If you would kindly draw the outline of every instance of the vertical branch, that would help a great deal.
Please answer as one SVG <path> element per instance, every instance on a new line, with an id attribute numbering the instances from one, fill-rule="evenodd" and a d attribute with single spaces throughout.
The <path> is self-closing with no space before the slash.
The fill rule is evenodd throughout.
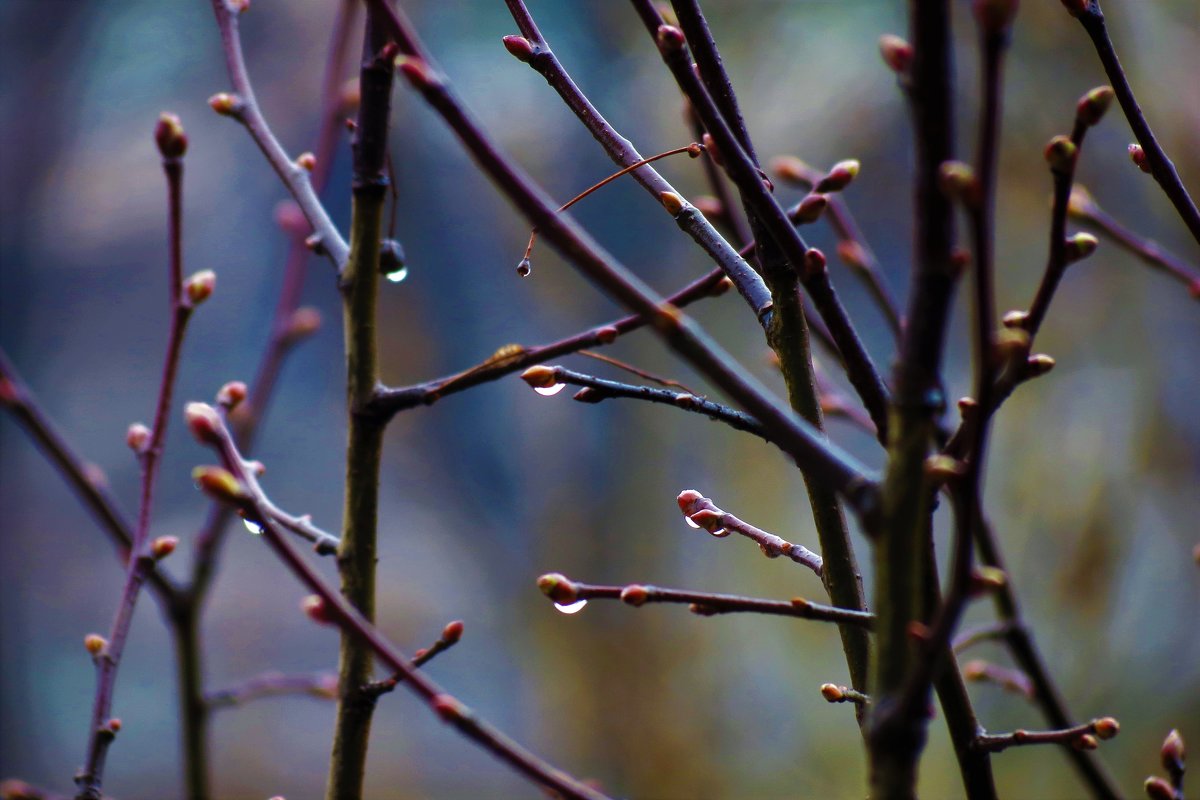
<path id="1" fill-rule="evenodd" d="M 156 561 L 174 549 L 174 541 L 165 550 L 150 544 L 149 531 L 153 499 L 185 329 L 194 307 L 211 294 L 216 279 L 211 272 L 198 273 L 185 283 L 183 279 L 181 234 L 183 157 L 188 141 L 176 116 L 163 114 L 154 133 L 161 154 L 168 187 L 169 291 L 170 327 L 161 381 L 151 430 L 137 424 L 130 428 L 127 441 L 137 454 L 142 468 L 140 509 L 131 543 L 125 583 L 108 639 L 89 637 L 89 648 L 96 664 L 97 684 L 90 724 L 86 762 L 76 777 L 79 800 L 99 800 L 106 754 L 119 728 L 119 721 L 110 719 L 117 672 L 140 590 Z"/>
<path id="2" fill-rule="evenodd" d="M 915 127 L 916 167 L 914 194 L 915 253 L 908 314 L 893 382 L 893 404 L 889 442 L 889 461 L 883 488 L 882 524 L 875 550 L 875 598 L 879 619 L 871 693 L 875 701 L 869 747 L 873 798 L 911 798 L 915 793 L 916 761 L 925 739 L 925 725 L 880 725 L 911 670 L 915 654 L 908 628 L 920 619 L 928 569 L 928 526 L 932 497 L 924 475 L 924 463 L 932 445 L 937 418 L 946 403 L 940 374 L 945 335 L 957 273 L 952 257 L 954 230 L 951 204 L 939 188 L 939 169 L 953 154 L 952 54 L 950 31 L 950 4 L 945 0 L 910 0 L 910 38 L 914 48 L 908 89 Z"/>
<path id="3" fill-rule="evenodd" d="M 378 20 L 378 9 L 368 8 L 360 82 L 361 98 L 354 141 L 353 192 L 349 258 L 341 281 L 347 379 L 348 433 L 342 539 L 337 558 L 343 596 L 369 621 L 374 620 L 376 543 L 379 477 L 385 421 L 365 411 L 377 384 L 376 313 L 379 276 L 378 269 L 387 189 L 386 158 L 393 71 L 394 48 L 388 48 L 385 30 Z M 342 637 L 339 664 L 339 697 L 326 798 L 336 800 L 361 797 L 374 702 L 363 690 L 373 674 L 371 647 L 347 631 Z"/>
<path id="4" fill-rule="evenodd" d="M 791 408 L 820 431 L 824 421 L 811 359 L 809 333 L 800 294 L 796 268 L 802 267 L 807 247 L 785 216 L 766 189 L 736 98 L 704 16 L 695 0 L 673 2 L 683 33 L 696 56 L 701 86 L 681 45 L 672 48 L 669 35 L 664 39 L 662 21 L 647 2 L 637 1 L 634 5 L 648 27 L 656 21 L 659 26 L 652 29 L 667 62 L 703 124 L 720 148 L 729 174 L 739 189 L 757 246 L 760 270 L 770 289 L 775 310 L 768 332 L 768 341 L 779 358 Z M 835 606 L 865 611 L 866 602 L 844 512 L 836 495 L 804 476 L 826 567 L 823 580 Z M 870 642 L 864 631 L 843 625 L 840 630 L 853 688 L 866 692 Z M 856 711 L 863 720 L 861 707 L 856 706 Z M 854 353 L 844 353 L 848 362 Z"/>

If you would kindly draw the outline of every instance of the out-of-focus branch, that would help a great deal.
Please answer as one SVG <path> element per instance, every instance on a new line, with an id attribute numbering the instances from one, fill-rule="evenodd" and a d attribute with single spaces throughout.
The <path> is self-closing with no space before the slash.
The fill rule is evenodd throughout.
<path id="1" fill-rule="evenodd" d="M 1174 206 L 1196 241 L 1200 244 L 1200 211 L 1184 186 L 1175 167 L 1159 143 L 1134 95 L 1128 78 L 1119 60 L 1107 29 L 1105 19 L 1098 0 L 1075 0 L 1069 6 L 1091 39 L 1124 114 L 1138 142 L 1143 149 L 1150 172 Z"/>
<path id="2" fill-rule="evenodd" d="M 1019 729 L 1009 734 L 984 734 L 976 738 L 975 745 L 977 749 L 989 752 L 999 752 L 1013 746 L 1048 744 L 1057 744 L 1066 745 L 1083 750 L 1094 750 L 1098 745 L 1098 740 L 1107 740 L 1117 735 L 1120 726 L 1113 717 L 1104 717 L 1090 722 L 1067 728 L 1045 731 L 1030 731 Z"/>
<path id="3" fill-rule="evenodd" d="M 464 627 L 463 621 L 453 621 L 445 626 L 438 640 L 428 647 L 417 650 L 414 654 L 411 662 L 414 667 L 422 667 L 440 654 L 448 650 L 460 641 Z M 404 678 L 403 673 L 397 673 L 389 678 L 371 683 L 364 687 L 364 693 L 369 698 L 376 698 L 381 695 L 392 691 Z"/>
<path id="4" fill-rule="evenodd" d="M 292 675 L 275 672 L 267 672 L 240 684 L 213 691 L 206 694 L 205 699 L 210 711 L 237 707 L 258 699 L 294 695 L 305 695 L 324 700 L 334 700 L 337 696 L 337 676 L 332 673 L 323 673 Z"/>

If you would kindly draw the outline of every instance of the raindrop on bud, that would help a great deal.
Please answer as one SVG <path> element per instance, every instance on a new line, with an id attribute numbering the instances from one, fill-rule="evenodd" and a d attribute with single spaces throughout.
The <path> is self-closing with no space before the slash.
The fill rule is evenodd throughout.
<path id="1" fill-rule="evenodd" d="M 585 598 L 571 603 L 555 603 L 555 608 L 562 613 L 569 615 L 577 613 L 583 609 L 587 604 L 588 602 Z"/>

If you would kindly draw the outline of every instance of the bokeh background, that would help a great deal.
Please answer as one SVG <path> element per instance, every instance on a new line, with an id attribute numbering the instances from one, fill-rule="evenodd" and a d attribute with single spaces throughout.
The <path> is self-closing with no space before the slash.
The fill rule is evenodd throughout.
<path id="1" fill-rule="evenodd" d="M 821 596 L 815 577 L 737 540 L 714 540 L 685 527 L 673 503 L 679 490 L 695 487 L 738 515 L 800 543 L 816 541 L 798 473 L 773 448 L 692 415 L 617 400 L 593 406 L 539 397 L 514 377 L 402 414 L 388 431 L 381 516 L 379 621 L 389 636 L 411 650 L 431 642 L 449 619 L 466 620 L 464 642 L 428 667 L 438 680 L 532 749 L 617 795 L 644 798 L 862 797 L 864 760 L 850 709 L 824 703 L 817 686 L 847 679 L 834 629 L 780 618 L 696 618 L 681 608 L 594 603 L 577 616 L 558 615 L 533 584 L 547 570 L 597 582 L 638 582 L 777 597 Z M 0 5 L 0 341 L 76 448 L 103 469 L 127 512 L 135 511 L 138 471 L 122 440 L 127 423 L 151 416 L 165 337 L 165 194 L 151 132 L 159 110 L 179 112 L 190 136 L 186 188 L 186 265 L 218 271 L 217 295 L 193 318 L 176 403 L 209 398 L 226 379 L 249 379 L 266 339 L 286 245 L 272 215 L 284 192 L 242 129 L 208 110 L 205 98 L 229 87 L 208 2 L 9 0 Z M 1200 574 L 1190 555 L 1200 526 L 1200 307 L 1177 285 L 1107 245 L 1067 275 L 1036 348 L 1059 359 L 1053 374 L 1020 390 L 997 420 L 986 499 L 1039 641 L 1077 716 L 1117 715 L 1123 732 L 1100 753 L 1131 795 L 1157 766 L 1158 743 L 1172 726 L 1200 743 Z M 506 343 L 539 344 L 611 318 L 618 311 L 544 246 L 527 281 L 513 274 L 528 231 L 427 108 L 398 85 L 392 150 L 399 180 L 398 234 L 408 252 L 409 279 L 382 290 L 382 375 L 394 386 L 467 368 Z M 863 173 L 846 194 L 902 299 L 909 269 L 911 139 L 902 97 L 875 50 L 878 35 L 906 30 L 900 3 L 717 1 L 706 6 L 761 155 L 796 154 L 817 165 L 859 157 Z M 82 760 L 94 679 L 81 637 L 109 627 L 122 576 L 105 537 L 11 418 L 0 418 L 0 772 L 67 792 Z M 1023 4 L 1007 73 L 996 270 L 1001 311 L 1027 305 L 1045 260 L 1050 182 L 1040 148 L 1070 125 L 1076 97 L 1105 80 L 1083 31 L 1051 0 Z M 556 197 L 568 198 L 613 168 L 540 77 L 505 53 L 498 39 L 516 30 L 500 2 L 405 2 L 433 51 L 495 137 Z M 254 454 L 269 466 L 265 485 L 279 505 L 338 529 L 344 424 L 339 306 L 328 265 L 314 259 L 304 301 L 322 310 L 326 327 L 292 356 Z M 595 103 L 646 154 L 688 143 L 678 95 L 640 24 L 623 2 L 531 2 L 553 48 Z M 234 533 L 204 623 L 208 685 L 219 688 L 262 672 L 333 669 L 338 638 L 297 610 L 303 591 L 256 538 Z M 1200 10 L 1192 0 L 1108 1 L 1105 12 L 1144 108 L 1193 192 L 1200 191 Z M 213 727 L 214 791 L 219 798 L 321 797 L 333 704 L 304 697 L 268 700 L 218 714 Z M 118 683 L 115 711 L 125 725 L 111 752 L 106 790 L 124 799 L 177 796 L 180 774 L 173 654 L 154 600 L 142 598 Z M 530 797 L 536 792 L 400 691 L 382 700 L 375 720 L 368 795 L 400 798 Z M 333 2 L 257 0 L 242 24 L 251 72 L 267 116 L 291 153 L 311 148 Z M 578 207 L 578 218 L 620 259 L 664 292 L 709 269 L 705 259 L 637 185 L 622 180 Z M 1128 125 L 1115 111 L 1088 137 L 1078 174 L 1105 208 L 1195 263 L 1200 252 L 1156 186 L 1127 162 Z M 184 434 L 174 414 L 153 529 L 185 542 L 168 567 L 184 567 L 207 504 L 190 483 L 189 468 L 212 458 Z M 1068 798 L 1084 794 L 1063 755 L 1052 748 L 1021 748 L 995 758 L 1005 797 Z M 693 307 L 695 316 L 762 378 L 777 386 L 758 327 L 734 293 Z M 972 153 L 978 60 L 967 3 L 956 2 L 960 152 Z M 984 724 L 997 731 L 1042 723 L 1025 701 L 986 684 L 971 690 Z M 893 344 L 858 284 L 836 266 L 834 278 L 880 365 L 893 361 Z M 612 346 L 612 354 L 701 387 L 702 383 L 647 332 Z M 924 797 L 960 795 L 942 724 L 935 723 L 921 779 Z M 947 364 L 954 397 L 969 386 L 966 304 L 959 302 Z M 876 468 L 882 455 L 871 438 L 835 420 L 830 435 Z M 344 226 L 348 207 L 348 145 L 340 148 L 328 207 Z M 661 170 L 690 196 L 706 192 L 699 164 L 667 161 Z M 1005 663 L 1001 649 L 985 644 L 975 655 Z M 828 230 L 815 227 L 812 242 L 832 250 Z M 574 367 L 609 375 L 605 366 L 575 358 Z"/>

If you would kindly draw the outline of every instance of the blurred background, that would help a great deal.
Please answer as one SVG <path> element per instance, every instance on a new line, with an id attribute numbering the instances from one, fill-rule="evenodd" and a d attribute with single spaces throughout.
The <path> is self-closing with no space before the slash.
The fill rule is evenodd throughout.
<path id="1" fill-rule="evenodd" d="M 437 680 L 524 744 L 618 796 L 645 798 L 861 797 L 865 790 L 861 742 L 849 707 L 825 704 L 819 684 L 849 680 L 833 627 L 779 618 L 695 617 L 679 607 L 593 603 L 577 616 L 560 615 L 535 589 L 536 576 L 554 570 L 590 582 L 637 582 L 775 597 L 822 596 L 816 578 L 739 540 L 716 540 L 685 527 L 673 498 L 693 487 L 745 519 L 809 547 L 816 542 L 800 476 L 775 449 L 694 415 L 618 400 L 591 406 L 536 395 L 514 376 L 400 415 L 389 430 L 382 484 L 379 624 L 408 651 L 432 642 L 449 619 L 465 620 L 465 640 L 428 667 Z M 215 269 L 218 291 L 192 320 L 175 404 L 210 398 L 225 380 L 250 378 L 266 340 L 287 242 L 272 218 L 284 191 L 243 130 L 207 109 L 206 98 L 229 87 L 209 3 L 6 0 L 0 7 L 0 342 L 78 452 L 102 468 L 127 513 L 136 512 L 138 470 L 123 441 L 128 423 L 151 418 L 166 333 L 165 191 L 151 132 L 160 110 L 179 113 L 190 137 L 185 190 L 187 272 Z M 1103 242 L 1097 255 L 1069 271 L 1036 347 L 1058 359 L 1054 373 L 1019 390 L 997 420 L 985 500 L 1038 640 L 1077 717 L 1118 716 L 1123 732 L 1100 753 L 1130 795 L 1157 766 L 1159 742 L 1172 726 L 1200 744 L 1200 573 L 1190 557 L 1200 523 L 1200 306 L 1178 285 Z M 400 196 L 397 232 L 408 254 L 409 279 L 382 287 L 382 374 L 394 386 L 466 369 L 507 343 L 538 345 L 620 313 L 543 244 L 526 281 L 514 274 L 529 228 L 473 167 L 441 122 L 398 82 L 392 147 Z M 901 94 L 876 53 L 879 34 L 906 31 L 900 3 L 716 1 L 705 4 L 760 155 L 795 154 L 817 166 L 858 157 L 863 171 L 846 195 L 901 300 L 910 266 L 910 132 Z M 0 771 L 67 793 L 83 755 L 95 676 L 81 637 L 109 629 L 123 574 L 104 535 L 11 417 L 0 414 Z M 1027 307 L 1045 263 L 1050 178 L 1040 152 L 1051 135 L 1068 132 L 1077 97 L 1106 80 L 1084 33 L 1055 2 L 1024 4 L 1007 70 L 996 268 L 1000 310 Z M 404 2 L 437 58 L 500 143 L 556 197 L 564 200 L 612 171 L 611 163 L 539 76 L 504 52 L 499 37 L 516 31 L 501 2 Z M 339 301 L 328 264 L 314 258 L 304 296 L 326 325 L 292 355 L 253 455 L 268 465 L 265 486 L 279 506 L 339 529 L 344 419 Z M 207 684 L 216 689 L 267 671 L 334 670 L 338 637 L 299 612 L 302 589 L 256 538 L 237 530 L 227 546 L 204 623 Z M 646 155 L 689 143 L 678 94 L 642 27 L 625 3 L 531 1 L 551 46 L 600 110 Z M 1200 191 L 1200 10 L 1193 0 L 1110 1 L 1104 10 L 1147 116 L 1194 194 Z M 334 705 L 299 696 L 218 712 L 212 729 L 214 794 L 220 798 L 322 797 Z M 120 674 L 114 711 L 125 724 L 111 751 L 105 790 L 125 800 L 178 796 L 180 771 L 173 653 L 157 607 L 142 598 Z M 531 797 L 536 792 L 401 691 L 379 702 L 369 764 L 369 796 L 405 798 Z M 251 73 L 266 115 L 291 154 L 312 148 L 333 2 L 257 0 L 241 25 Z M 613 254 L 664 293 L 711 267 L 642 189 L 626 179 L 581 203 L 576 215 Z M 1078 177 L 1117 218 L 1195 263 L 1200 253 L 1155 183 L 1128 163 L 1129 127 L 1115 109 L 1087 138 Z M 166 567 L 181 574 L 207 506 L 188 473 L 213 457 L 185 434 L 174 413 L 152 531 L 184 542 Z M 1068 798 L 1085 794 L 1063 755 L 1053 748 L 1019 748 L 994 759 L 1005 797 Z M 694 306 L 692 314 L 760 377 L 777 387 L 760 330 L 735 293 Z M 973 153 L 978 57 L 967 3 L 956 2 L 960 153 Z M 881 366 L 894 360 L 893 341 L 859 284 L 834 262 L 833 278 Z M 702 382 L 645 331 L 623 339 L 606 352 L 697 387 Z M 987 728 L 1042 727 L 1037 709 L 990 684 L 971 689 Z M 920 779 L 925 798 L 961 794 L 943 725 L 935 722 Z M 966 307 L 960 296 L 946 366 L 953 398 L 970 386 Z M 349 143 L 340 148 L 327 203 L 339 225 L 347 223 Z M 882 454 L 870 436 L 833 420 L 829 435 L 876 469 Z M 699 163 L 674 158 L 660 168 L 689 198 L 708 192 Z M 607 366 L 577 357 L 561 363 L 614 378 Z M 831 253 L 831 233 L 819 224 L 805 235 Z M 999 646 L 983 645 L 973 655 L 1007 664 Z M 988 620 L 991 604 L 980 603 L 968 620 Z M 870 554 L 855 531 L 868 584 Z"/>

